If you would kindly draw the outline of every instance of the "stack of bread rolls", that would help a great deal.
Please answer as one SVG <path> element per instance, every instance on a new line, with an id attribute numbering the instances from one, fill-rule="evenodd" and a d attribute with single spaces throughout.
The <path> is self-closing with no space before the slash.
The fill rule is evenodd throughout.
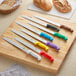
<path id="1" fill-rule="evenodd" d="M 59 11 L 63 13 L 67 13 L 71 11 L 72 9 L 71 5 L 70 4 L 67 0 L 52 0 L 54 7 Z M 50 11 L 52 9 L 52 5 L 50 0 L 33 0 L 35 5 L 40 8 L 46 11 Z"/>

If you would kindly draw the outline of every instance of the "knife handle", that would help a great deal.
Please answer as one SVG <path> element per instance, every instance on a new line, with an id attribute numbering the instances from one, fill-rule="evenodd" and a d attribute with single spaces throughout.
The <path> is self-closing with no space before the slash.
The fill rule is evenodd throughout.
<path id="1" fill-rule="evenodd" d="M 51 47 L 57 49 L 55 50 L 60 50 L 60 47 L 53 43 L 49 42 L 47 42 L 46 45 L 49 45 Z"/>
<path id="2" fill-rule="evenodd" d="M 35 46 L 36 45 L 42 48 L 47 52 L 49 48 L 49 47 L 40 42 L 36 41 L 38 42 L 35 42 Z"/>
<path id="3" fill-rule="evenodd" d="M 41 50 L 40 55 L 42 55 L 47 58 L 50 59 L 51 63 L 52 62 L 54 61 L 53 57 L 43 51 L 42 52 Z"/>
<path id="4" fill-rule="evenodd" d="M 34 58 L 38 59 L 39 62 L 41 60 L 41 56 L 30 50 L 28 50 L 27 53 L 28 54 L 34 57 Z"/>
<path id="5" fill-rule="evenodd" d="M 64 39 L 65 41 L 69 39 L 65 36 L 59 33 L 55 32 L 54 33 L 53 35 L 58 37 Z"/>
<path id="6" fill-rule="evenodd" d="M 52 38 L 54 37 L 52 37 L 49 35 L 45 33 L 41 32 L 40 35 L 41 36 L 46 38 L 50 40 L 51 41 L 55 40 Z"/>
<path id="7" fill-rule="evenodd" d="M 60 29 L 54 26 L 47 24 L 47 26 L 45 27 L 58 31 L 56 32 L 60 31 Z"/>
<path id="8" fill-rule="evenodd" d="M 70 28 L 64 25 L 62 25 L 59 27 L 67 30 L 71 32 L 72 32 L 74 31 Z"/>

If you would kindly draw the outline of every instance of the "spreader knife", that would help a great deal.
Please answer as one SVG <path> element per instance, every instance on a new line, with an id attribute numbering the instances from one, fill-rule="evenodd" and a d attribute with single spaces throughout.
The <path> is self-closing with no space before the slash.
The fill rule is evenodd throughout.
<path id="1" fill-rule="evenodd" d="M 55 40 L 53 39 L 54 38 L 49 35 L 45 33 L 38 31 L 34 29 L 33 29 L 27 25 L 24 24 L 20 22 L 16 21 L 16 25 L 17 24 L 33 32 L 45 38 L 50 40 L 51 41 Z"/>
<path id="2" fill-rule="evenodd" d="M 38 40 L 51 47 L 56 49 L 57 51 L 60 50 L 60 47 L 53 43 L 47 41 L 43 39 L 38 36 L 35 35 L 29 31 L 27 31 L 24 29 L 22 29 L 22 33 L 23 32 L 32 37 Z"/>
<path id="3" fill-rule="evenodd" d="M 37 24 L 31 22 L 27 23 L 33 26 L 42 30 L 48 33 L 53 34 L 53 35 L 63 39 L 65 40 L 69 39 L 68 38 L 61 34 L 56 32 L 54 32 L 42 27 L 43 26 L 40 26 Z"/>
<path id="4" fill-rule="evenodd" d="M 41 56 L 40 56 L 34 52 L 30 50 L 28 50 L 22 46 L 11 40 L 5 37 L 2 38 L 5 40 L 16 47 L 20 49 L 24 52 L 25 52 L 30 55 L 31 55 L 37 59 L 38 59 L 39 62 L 41 60 Z"/>
<path id="5" fill-rule="evenodd" d="M 33 16 L 36 18 L 41 20 L 55 25 L 59 27 L 67 30 L 71 32 L 72 32 L 74 31 L 70 28 L 64 25 L 62 25 L 60 24 L 47 19 L 39 16 Z"/>
<path id="6" fill-rule="evenodd" d="M 22 16 L 22 17 L 31 21 L 37 23 L 46 27 L 54 30 L 59 31 L 59 28 L 56 27 L 46 23 L 44 23 L 41 21 L 36 20 L 30 17 L 23 15 Z"/>
<path id="7" fill-rule="evenodd" d="M 33 50 L 41 55 L 42 55 L 47 58 L 50 59 L 51 63 L 52 62 L 54 61 L 53 57 L 48 54 L 47 53 L 36 48 L 32 45 L 26 42 L 25 42 L 22 40 L 18 38 L 15 38 L 15 40 L 16 40 L 27 47 Z"/>
<path id="8" fill-rule="evenodd" d="M 14 29 L 11 30 L 11 31 L 16 34 L 29 41 L 35 45 L 40 47 L 44 49 L 46 51 L 48 51 L 49 48 L 45 45 L 42 43 L 31 38 L 26 36 L 26 35 L 23 34 L 19 32 Z"/>

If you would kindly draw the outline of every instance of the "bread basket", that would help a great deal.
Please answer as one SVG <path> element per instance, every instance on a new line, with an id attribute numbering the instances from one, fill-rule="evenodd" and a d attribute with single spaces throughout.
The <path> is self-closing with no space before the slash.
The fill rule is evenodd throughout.
<path id="1" fill-rule="evenodd" d="M 22 1 L 23 0 L 0 0 L 0 13 L 7 14 L 12 12 L 16 10 L 20 5 Z"/>

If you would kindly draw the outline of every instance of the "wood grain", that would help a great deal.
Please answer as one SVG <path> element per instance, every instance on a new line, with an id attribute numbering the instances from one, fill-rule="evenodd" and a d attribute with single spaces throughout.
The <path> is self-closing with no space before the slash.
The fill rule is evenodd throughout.
<path id="1" fill-rule="evenodd" d="M 54 63 L 52 63 L 47 59 L 43 57 L 42 56 L 42 60 L 39 62 L 34 58 L 32 56 L 28 55 L 27 54 L 23 52 L 19 49 L 10 44 L 4 40 L 3 41 L 2 37 L 6 37 L 16 42 L 21 45 L 23 45 L 13 39 L 16 37 L 18 37 L 22 39 L 26 42 L 28 42 L 27 40 L 24 39 L 18 36 L 12 32 L 11 31 L 12 28 L 17 30 L 18 31 L 22 33 L 21 30 L 21 29 L 25 29 L 26 31 L 28 30 L 16 24 L 15 21 L 19 21 L 27 25 L 28 26 L 29 26 L 34 29 L 38 30 L 42 32 L 42 30 L 40 30 L 34 27 L 27 24 L 27 22 L 31 22 L 30 21 L 25 19 L 20 16 L 22 15 L 26 15 L 32 17 L 34 16 L 32 15 L 38 15 L 54 21 L 57 22 L 61 23 L 59 24 L 64 24 L 70 27 L 73 27 L 74 29 L 74 25 L 75 24 L 61 21 L 58 21 L 49 17 L 39 14 L 36 12 L 29 11 L 25 10 L 27 11 L 22 12 L 10 26 L 10 27 L 6 29 L 6 30 L 0 38 L 0 54 L 13 60 L 17 61 L 21 63 L 30 65 L 31 66 L 45 70 L 53 73 L 57 73 L 59 70 L 64 60 L 69 52 L 70 49 L 75 39 L 75 32 L 71 33 L 70 32 L 63 29 L 61 29 L 59 33 L 63 34 L 69 38 L 67 39 L 69 40 L 65 41 L 56 37 L 54 37 L 54 39 L 53 43 L 54 43 L 60 46 L 61 48 L 62 49 L 58 52 L 56 52 L 56 50 L 52 48 L 49 49 L 48 53 L 55 58 L 55 59 Z M 24 34 L 27 36 L 29 35 Z M 29 42 L 30 44 L 33 44 L 31 43 Z M 35 32 L 34 34 L 36 35 Z M 50 35 L 52 36 L 51 33 Z M 36 47 L 38 48 L 37 45 Z"/>

